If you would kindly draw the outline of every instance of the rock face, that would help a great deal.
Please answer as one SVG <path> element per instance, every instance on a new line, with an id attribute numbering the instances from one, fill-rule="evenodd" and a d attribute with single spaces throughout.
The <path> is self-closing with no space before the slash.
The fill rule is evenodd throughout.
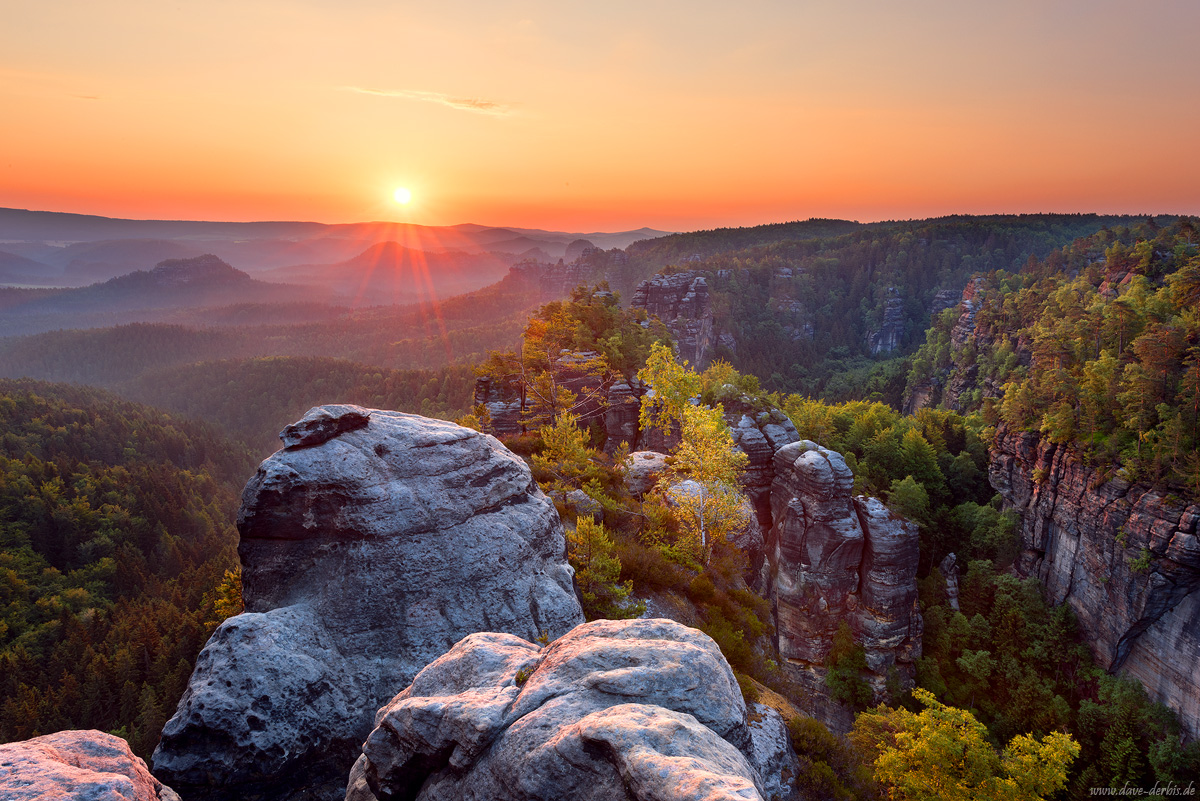
<path id="1" fill-rule="evenodd" d="M 1051 602 L 1070 604 L 1100 665 L 1141 680 L 1151 697 L 1176 711 L 1189 737 L 1200 737 L 1200 684 L 1195 677 L 1200 648 L 1200 504 L 1190 504 L 1146 486 L 1103 475 L 1079 461 L 1068 449 L 1043 440 L 1034 434 L 999 429 L 988 470 L 991 484 L 1021 517 L 1020 573 L 1039 577 Z"/>
<path id="2" fill-rule="evenodd" d="M 667 326 L 675 340 L 679 357 L 687 360 L 696 371 L 705 370 L 715 344 L 712 307 L 706 278 L 697 271 L 685 271 L 678 273 L 659 275 L 640 284 L 635 291 L 630 308 L 643 308 L 650 314 L 658 316 Z"/>
<path id="3" fill-rule="evenodd" d="M 774 455 L 783 446 L 800 440 L 800 436 L 789 418 L 781 410 L 755 411 L 746 397 L 724 403 L 726 421 L 729 425 L 736 446 L 747 454 L 747 465 L 742 478 L 742 485 L 755 505 L 761 525 L 770 527 L 770 493 L 775 474 Z"/>
<path id="4" fill-rule="evenodd" d="M 92 799 L 107 801 L 178 801 L 179 796 L 149 773 L 143 760 L 133 754 L 124 739 L 95 730 L 59 732 L 23 741 L 0 745 L 0 796 L 7 801 L 41 801 L 49 799 Z"/>
<path id="5" fill-rule="evenodd" d="M 640 399 L 645 390 L 640 381 L 621 377 L 604 380 L 580 366 L 599 355 L 594 352 L 579 352 L 563 356 L 555 372 L 556 380 L 561 387 L 574 393 L 580 401 L 574 411 L 582 425 L 598 423 L 604 426 L 606 434 L 604 449 L 610 456 L 624 443 L 633 448 L 638 444 Z M 536 430 L 543 422 L 529 423 L 529 419 L 538 419 L 538 402 L 534 394 L 522 387 L 519 379 L 504 383 L 482 375 L 475 382 L 473 404 L 485 407 L 489 420 L 487 431 L 498 436 L 512 436 Z"/>
<path id="6" fill-rule="evenodd" d="M 867 332 L 865 336 L 867 347 L 873 355 L 878 355 L 892 352 L 899 348 L 904 333 L 905 325 L 903 310 L 903 301 L 895 287 L 888 287 L 888 296 L 884 305 L 880 327 Z"/>
<path id="7" fill-rule="evenodd" d="M 784 446 L 774 455 L 775 471 L 771 502 L 774 524 L 767 541 L 771 597 L 776 607 L 779 650 L 790 674 L 811 691 L 809 712 L 834 728 L 849 728 L 849 715 L 830 701 L 824 681 L 824 664 L 839 624 L 848 623 L 865 650 L 872 685 L 880 698 L 889 672 L 894 669 L 902 681 L 910 681 L 915 674 L 915 661 L 919 658 L 922 627 L 915 580 L 918 556 L 918 527 L 890 513 L 876 498 L 852 497 L 853 476 L 841 455 L 806 440 Z"/>
<path id="8" fill-rule="evenodd" d="M 328 406 L 312 410 L 304 420 L 321 420 L 324 431 L 342 431 L 316 444 L 295 443 L 265 460 L 245 489 L 238 521 L 246 612 L 222 623 L 201 653 L 187 690 L 154 755 L 155 770 L 190 799 L 256 797 L 301 799 L 337 797 L 345 790 L 345 776 L 381 702 L 466 634 L 494 629 L 527 638 L 564 633 L 583 619 L 573 588 L 561 524 L 551 502 L 537 489 L 525 464 L 491 437 L 452 424 L 395 412 Z M 366 426 L 350 422 L 365 413 Z"/>
<path id="9" fill-rule="evenodd" d="M 604 449 L 610 456 L 624 443 L 632 449 L 637 445 L 639 429 L 640 400 L 643 389 L 640 382 L 636 378 L 629 381 L 623 380 L 616 381 L 608 388 L 604 418 L 606 437 Z"/>
<path id="10" fill-rule="evenodd" d="M 787 797 L 789 760 L 778 732 L 782 722 L 768 719 L 754 732 L 735 678 L 714 642 L 700 632 L 669 620 L 592 621 L 543 648 L 510 635 L 492 633 L 471 635 L 418 674 L 412 684 L 381 709 L 355 769 L 347 801 L 386 799 L 524 801 L 655 799 L 750 799 Z"/>

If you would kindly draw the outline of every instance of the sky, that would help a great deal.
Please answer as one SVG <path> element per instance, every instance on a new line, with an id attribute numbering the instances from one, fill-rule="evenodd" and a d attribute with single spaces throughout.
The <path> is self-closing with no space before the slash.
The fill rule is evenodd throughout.
<path id="1" fill-rule="evenodd" d="M 643 227 L 680 230 L 825 217 L 870 220 L 1004 212 L 1200 213 L 1200 3 L 1193 0 L 927 0 L 740 2 L 515 2 L 316 0 L 0 1 L 0 206 L 153 219 L 469 222 L 587 232 Z M 411 203 L 393 200 L 398 187 L 410 189 Z"/>

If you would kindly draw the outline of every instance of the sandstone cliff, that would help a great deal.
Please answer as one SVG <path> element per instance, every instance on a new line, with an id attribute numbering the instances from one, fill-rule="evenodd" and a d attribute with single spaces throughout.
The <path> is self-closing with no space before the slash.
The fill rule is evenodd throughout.
<path id="1" fill-rule="evenodd" d="M 477 631 L 501 631 L 528 639 L 559 636 L 583 620 L 566 562 L 564 533 L 553 506 L 535 485 L 525 464 L 491 437 L 444 422 L 393 412 L 327 405 L 316 409 L 282 434 L 286 447 L 265 461 L 245 488 L 239 522 L 245 613 L 224 621 L 201 653 L 188 687 L 154 755 L 155 771 L 193 801 L 209 798 L 337 798 L 380 704 L 464 636 Z"/>
<path id="2" fill-rule="evenodd" d="M 630 304 L 630 308 L 644 308 L 648 314 L 655 315 L 666 324 L 676 342 L 678 357 L 687 360 L 695 370 L 700 371 L 706 368 L 716 343 L 713 325 L 713 311 L 706 278 L 701 273 L 689 271 L 669 274 L 661 274 L 641 283 L 637 288 Z"/>
<path id="3" fill-rule="evenodd" d="M 760 706 L 751 720 L 734 676 L 715 643 L 702 633 L 666 619 L 589 622 L 543 648 L 507 634 L 473 634 L 419 673 L 410 686 L 381 709 L 352 774 L 346 801 L 372 801 L 383 798 L 457 801 L 463 799 L 550 801 L 566 798 L 602 801 L 790 798 L 798 765 L 779 714 Z"/>
<path id="4" fill-rule="evenodd" d="M 1021 556 L 1017 569 L 1040 579 L 1052 604 L 1067 603 L 1073 609 L 1100 665 L 1141 680 L 1151 698 L 1175 710 L 1190 738 L 1200 737 L 1200 684 L 1196 673 L 1200 650 L 1200 550 L 1197 527 L 1200 522 L 1200 505 L 1086 466 L 1068 449 L 1041 439 L 1037 435 L 999 429 L 988 472 L 992 485 L 1021 517 Z"/>
<path id="5" fill-rule="evenodd" d="M 916 525 L 894 515 L 876 498 L 852 497 L 853 476 L 841 455 L 806 440 L 784 446 L 774 454 L 775 475 L 771 493 L 772 527 L 767 539 L 771 597 L 776 610 L 779 652 L 790 675 L 810 691 L 806 711 L 836 729 L 849 729 L 850 715 L 831 700 L 825 684 L 825 664 L 839 623 L 847 622 L 865 649 L 870 683 L 880 700 L 890 671 L 903 682 L 911 682 L 921 650 L 922 621 L 917 598 L 918 531 Z"/>
<path id="6" fill-rule="evenodd" d="M 905 328 L 905 320 L 903 310 L 904 303 L 896 287 L 888 287 L 888 296 L 883 306 L 879 327 L 867 331 L 865 335 L 865 344 L 872 355 L 878 355 L 890 353 L 898 349 L 902 340 Z"/>

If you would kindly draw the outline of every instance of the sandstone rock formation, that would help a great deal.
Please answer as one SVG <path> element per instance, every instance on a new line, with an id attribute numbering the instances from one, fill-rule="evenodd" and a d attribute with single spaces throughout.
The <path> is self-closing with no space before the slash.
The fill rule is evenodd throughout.
<path id="1" fill-rule="evenodd" d="M 1141 680 L 1151 698 L 1176 711 L 1189 737 L 1200 737 L 1200 685 L 1196 671 L 1200 648 L 1200 506 L 1086 466 L 1069 449 L 1041 439 L 1035 434 L 1010 431 L 1002 427 L 997 433 L 989 468 L 990 483 L 1021 517 L 1021 555 L 1017 569 L 1040 579 L 1051 602 L 1071 605 L 1100 665 Z"/>
<path id="2" fill-rule="evenodd" d="M 0 745 L 0 796 L 7 801 L 44 801 L 50 799 L 93 799 L 107 801 L 179 801 L 179 796 L 149 773 L 143 760 L 134 755 L 124 739 L 95 730 L 59 732 L 22 741 Z"/>
<path id="3" fill-rule="evenodd" d="M 783 446 L 800 440 L 800 435 L 786 414 L 778 409 L 757 412 L 746 397 L 724 401 L 725 418 L 730 427 L 735 445 L 747 455 L 747 465 L 741 482 L 755 505 L 761 523 L 769 528 L 770 492 L 775 475 L 774 454 Z"/>
<path id="4" fill-rule="evenodd" d="M 706 278 L 696 270 L 670 274 L 661 274 L 641 283 L 635 292 L 629 308 L 644 308 L 648 314 L 655 315 L 666 324 L 675 340 L 679 357 L 688 361 L 697 372 L 706 368 L 715 343 L 712 306 Z"/>
<path id="5" fill-rule="evenodd" d="M 905 325 L 903 310 L 903 301 L 895 287 L 888 287 L 888 296 L 884 304 L 880 326 L 867 332 L 865 336 L 867 348 L 874 355 L 890 353 L 899 348 L 904 333 Z"/>
<path id="6" fill-rule="evenodd" d="M 630 449 L 636 447 L 639 433 L 640 400 L 643 389 L 640 381 L 635 378 L 630 380 L 617 380 L 608 388 L 604 416 L 606 439 L 604 447 L 605 452 L 611 455 L 623 444 L 628 445 Z"/>
<path id="7" fill-rule="evenodd" d="M 776 712 L 756 709 L 756 732 L 733 675 L 715 643 L 702 633 L 667 619 L 589 622 L 543 648 L 507 634 L 472 634 L 416 676 L 411 685 L 380 710 L 354 771 L 347 801 L 383 799 L 526 801 L 652 799 L 732 799 L 786 798 L 792 791 L 785 774 L 796 770 Z"/>
<path id="8" fill-rule="evenodd" d="M 623 466 L 625 472 L 624 481 L 629 492 L 636 497 L 640 497 L 654 487 L 662 473 L 666 470 L 667 454 L 651 451 L 637 451 L 630 454 Z"/>
<path id="9" fill-rule="evenodd" d="M 499 630 L 530 639 L 544 632 L 556 637 L 583 620 L 565 557 L 565 538 L 554 506 L 536 487 L 525 464 L 491 437 L 448 423 L 395 412 L 328 406 L 312 410 L 293 434 L 319 427 L 331 435 L 323 441 L 301 440 L 265 460 L 246 487 L 238 520 L 245 612 L 222 623 L 200 655 L 188 687 L 154 754 L 155 771 L 193 801 L 209 798 L 331 798 L 344 792 L 345 778 L 379 705 L 462 637 L 473 632 Z M 351 421 L 368 416 L 365 427 Z"/>
<path id="10" fill-rule="evenodd" d="M 599 355 L 593 351 L 563 354 L 554 371 L 554 377 L 560 387 L 574 393 L 578 400 L 573 412 L 584 426 L 596 422 L 604 425 L 606 432 L 605 452 L 611 455 L 624 443 L 636 447 L 639 430 L 640 399 L 644 389 L 638 379 L 603 378 L 585 369 L 586 363 Z M 495 380 L 487 375 L 476 379 L 472 403 L 486 409 L 488 417 L 487 431 L 498 436 L 512 436 L 537 430 L 541 422 L 529 423 L 531 419 L 540 420 L 538 398 L 515 378 L 509 381 Z"/>
<path id="11" fill-rule="evenodd" d="M 918 527 L 892 514 L 876 498 L 852 497 L 853 476 L 841 455 L 806 440 L 782 446 L 774 455 L 775 475 L 771 496 L 773 526 L 767 541 L 771 597 L 776 607 L 779 650 L 789 673 L 811 691 L 808 712 L 834 728 L 848 728 L 850 716 L 830 702 L 824 682 L 825 664 L 838 624 L 848 622 L 866 652 L 871 684 L 880 698 L 889 672 L 894 669 L 901 680 L 910 682 L 915 673 L 915 661 L 919 658 L 922 627 L 915 580 L 918 556 Z"/>

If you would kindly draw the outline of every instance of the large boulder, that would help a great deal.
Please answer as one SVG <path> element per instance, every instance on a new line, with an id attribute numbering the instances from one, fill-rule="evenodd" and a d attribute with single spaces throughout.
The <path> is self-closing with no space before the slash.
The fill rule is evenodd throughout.
<path id="1" fill-rule="evenodd" d="M 667 619 L 589 622 L 543 648 L 506 634 L 472 634 L 420 673 L 408 687 L 380 710 L 353 774 L 347 801 L 386 799 L 524 801 L 655 799 L 736 799 L 785 798 L 793 791 L 787 754 L 779 754 L 781 721 L 762 722 L 773 710 L 756 710 L 754 730 L 734 676 L 715 643 L 703 633 Z M 760 769 L 779 770 L 779 776 L 762 776 Z"/>
<path id="2" fill-rule="evenodd" d="M 124 739 L 95 730 L 59 732 L 22 741 L 0 745 L 0 797 L 8 801 L 47 801 L 51 799 L 94 799 L 98 801 L 179 801 L 179 796 L 149 773 L 143 760 L 134 755 Z"/>
<path id="3" fill-rule="evenodd" d="M 448 423 L 396 412 L 329 406 L 316 409 L 284 433 L 289 445 L 263 462 L 245 489 L 238 521 L 245 612 L 222 623 L 201 653 L 188 687 L 154 754 L 155 771 L 192 801 L 240 797 L 310 799 L 340 797 L 361 742 L 371 730 L 374 711 L 421 670 L 469 633 L 497 630 L 528 639 L 562 634 L 583 620 L 566 560 L 564 532 L 552 503 L 537 489 L 525 464 L 492 437 Z"/>

